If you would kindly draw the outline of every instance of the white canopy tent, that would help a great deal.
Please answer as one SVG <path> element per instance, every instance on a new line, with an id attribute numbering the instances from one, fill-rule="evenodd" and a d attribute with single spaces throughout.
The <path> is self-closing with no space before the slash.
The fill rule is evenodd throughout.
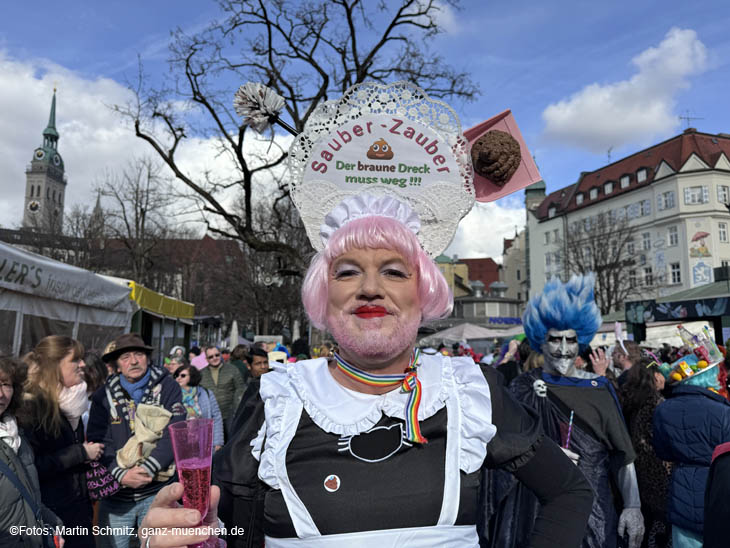
<path id="1" fill-rule="evenodd" d="M 33 348 L 41 338 L 52 334 L 65 335 L 78 339 L 88 347 L 101 348 L 114 337 L 128 330 L 133 310 L 129 297 L 130 289 L 111 282 L 92 272 L 41 256 L 4 243 L 0 243 L 0 345 L 0 353 L 5 354 L 19 355 Z"/>
<path id="2" fill-rule="evenodd" d="M 469 323 L 463 323 L 458 325 L 432 334 L 420 339 L 419 344 L 422 346 L 436 346 L 442 343 L 449 343 L 479 339 L 488 339 L 499 338 L 509 336 L 508 330 L 500 329 L 491 329 Z"/>

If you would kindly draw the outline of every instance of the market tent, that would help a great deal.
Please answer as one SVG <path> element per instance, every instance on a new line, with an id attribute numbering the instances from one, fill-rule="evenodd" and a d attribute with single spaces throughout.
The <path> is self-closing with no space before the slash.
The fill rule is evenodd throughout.
<path id="1" fill-rule="evenodd" d="M 43 337 L 53 334 L 70 336 L 79 340 L 88 348 L 101 348 L 110 340 L 128 330 L 133 310 L 129 298 L 130 288 L 121 287 L 92 272 L 41 256 L 4 243 L 0 243 L 0 323 L 4 328 L 0 330 L 0 354 L 20 355 L 32 349 Z"/>
<path id="2" fill-rule="evenodd" d="M 116 285 L 130 288 L 129 298 L 132 305 L 134 314 L 131 322 L 131 331 L 141 334 L 143 340 L 154 348 L 153 356 L 165 356 L 172 347 L 178 345 L 188 348 L 194 313 L 194 304 L 159 293 L 131 280 L 110 276 L 103 277 Z"/>
<path id="3" fill-rule="evenodd" d="M 490 329 L 469 323 L 463 323 L 456 326 L 434 333 L 423 338 L 419 341 L 419 345 L 423 346 L 430 345 L 437 345 L 441 343 L 456 342 L 467 340 L 480 339 L 488 339 L 504 337 L 505 330 Z"/>

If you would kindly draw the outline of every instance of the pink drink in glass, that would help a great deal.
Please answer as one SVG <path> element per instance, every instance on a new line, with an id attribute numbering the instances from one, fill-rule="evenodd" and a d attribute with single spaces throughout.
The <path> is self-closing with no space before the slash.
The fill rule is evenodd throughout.
<path id="1" fill-rule="evenodd" d="M 206 517 L 209 505 L 212 447 L 213 420 L 198 418 L 175 423 L 169 426 L 176 464 L 180 481 L 183 486 L 183 503 L 184 507 L 198 510 L 201 515 L 201 522 Z M 197 546 L 205 546 L 204 543 Z"/>
<path id="2" fill-rule="evenodd" d="M 183 503 L 186 508 L 193 508 L 198 510 L 201 514 L 201 519 L 204 519 L 207 513 L 209 505 L 209 499 L 211 470 L 210 457 L 207 460 L 203 459 L 190 459 L 179 461 L 177 465 L 179 477 L 184 489 L 183 494 Z"/>

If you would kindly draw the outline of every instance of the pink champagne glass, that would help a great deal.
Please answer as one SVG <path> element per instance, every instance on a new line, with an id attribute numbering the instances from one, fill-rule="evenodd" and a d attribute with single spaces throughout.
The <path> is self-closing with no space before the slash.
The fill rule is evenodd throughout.
<path id="1" fill-rule="evenodd" d="M 201 524 L 206 517 L 210 500 L 211 468 L 213 425 L 213 419 L 196 418 L 171 424 L 169 427 L 179 478 L 183 486 L 183 507 L 199 510 L 201 516 Z M 195 547 L 204 547 L 208 543 L 199 543 Z"/>

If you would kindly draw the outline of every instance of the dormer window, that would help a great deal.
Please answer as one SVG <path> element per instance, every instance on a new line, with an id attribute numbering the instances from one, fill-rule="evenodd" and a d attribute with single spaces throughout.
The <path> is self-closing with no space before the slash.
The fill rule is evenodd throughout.
<path id="1" fill-rule="evenodd" d="M 637 171 L 637 182 L 641 183 L 645 181 L 647 177 L 647 169 L 643 168 Z"/>
<path id="2" fill-rule="evenodd" d="M 606 182 L 604 186 L 604 192 L 605 194 L 609 194 L 612 193 L 613 189 L 613 182 Z"/>
<path id="3" fill-rule="evenodd" d="M 576 197 L 576 204 L 579 205 L 583 203 L 584 196 L 582 193 L 578 193 Z"/>
<path id="4" fill-rule="evenodd" d="M 554 217 L 556 212 L 556 208 L 554 207 L 550 207 L 548 210 L 548 216 L 549 218 L 553 218 Z"/>
<path id="5" fill-rule="evenodd" d="M 621 177 L 620 181 L 620 185 L 622 189 L 628 188 L 630 180 L 630 179 L 628 175 L 625 175 Z"/>
<path id="6" fill-rule="evenodd" d="M 589 196 L 591 200 L 596 199 L 598 195 L 598 189 L 596 188 L 591 188 L 589 192 Z"/>

